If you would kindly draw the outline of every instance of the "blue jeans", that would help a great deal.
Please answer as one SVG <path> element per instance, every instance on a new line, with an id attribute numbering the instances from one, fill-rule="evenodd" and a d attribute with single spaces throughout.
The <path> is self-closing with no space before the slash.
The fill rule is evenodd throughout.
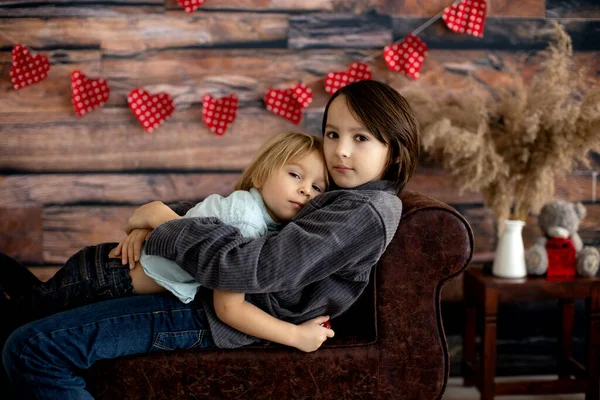
<path id="1" fill-rule="evenodd" d="M 26 324 L 16 329 L 7 339 L 2 354 L 2 362 L 18 399 L 91 399 L 91 395 L 85 390 L 85 382 L 76 372 L 91 366 L 95 361 L 129 355 L 188 348 L 214 347 L 204 310 L 196 301 L 185 305 L 170 294 L 143 296 L 134 295 L 127 267 L 121 267 L 118 260 L 110 260 L 107 256 L 114 243 L 85 248 L 71 258 L 60 272 L 46 284 L 34 283 L 31 291 L 24 289 L 17 307 L 30 311 L 31 303 L 42 307 L 43 313 L 52 313 L 64 309 L 70 309 Z"/>

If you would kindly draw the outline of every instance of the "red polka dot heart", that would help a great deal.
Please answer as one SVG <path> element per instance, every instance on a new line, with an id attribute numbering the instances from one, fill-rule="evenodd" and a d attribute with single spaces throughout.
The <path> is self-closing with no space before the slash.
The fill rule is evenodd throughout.
<path id="1" fill-rule="evenodd" d="M 275 114 L 280 116 L 290 121 L 295 124 L 299 124 L 302 117 L 302 110 L 312 103 L 312 90 L 305 84 L 298 83 L 290 88 L 282 90 L 274 89 L 270 89 L 265 95 L 264 100 L 267 109 Z"/>
<path id="2" fill-rule="evenodd" d="M 484 27 L 486 16 L 486 12 L 487 6 L 485 0 L 463 0 L 460 4 L 452 5 L 444 9 L 444 12 L 442 17 L 448 28 L 457 33 L 466 33 L 479 38 L 483 38 Z"/>
<path id="3" fill-rule="evenodd" d="M 192 13 L 203 4 L 206 0 L 177 0 L 180 5 L 184 8 L 186 12 L 191 14 Z"/>
<path id="4" fill-rule="evenodd" d="M 158 126 L 166 120 L 174 111 L 173 99 L 167 93 L 159 93 L 155 95 L 150 94 L 141 88 L 135 88 L 129 93 L 128 100 L 129 106 L 140 123 L 149 134 Z"/>
<path id="5" fill-rule="evenodd" d="M 384 50 L 384 56 L 386 64 L 392 71 L 405 73 L 408 76 L 414 79 L 419 78 L 421 68 L 428 49 L 425 43 L 421 41 L 418 37 L 410 33 L 401 43 L 386 46 Z"/>
<path id="6" fill-rule="evenodd" d="M 21 44 L 16 44 L 12 51 L 12 65 L 10 73 L 11 82 L 15 90 L 18 90 L 30 85 L 46 80 L 50 65 L 47 55 L 39 54 L 32 56 L 28 48 Z"/>
<path id="7" fill-rule="evenodd" d="M 80 117 L 101 106 L 106 103 L 109 97 L 110 91 L 108 84 L 104 79 L 100 78 L 94 80 L 87 78 L 84 74 L 77 70 L 72 71 L 72 98 L 74 107 L 77 115 Z"/>
<path id="8" fill-rule="evenodd" d="M 328 93 L 333 94 L 341 88 L 351 83 L 362 80 L 370 80 L 372 76 L 368 63 L 356 62 L 350 65 L 349 71 L 339 72 L 329 72 L 324 79 L 325 88 Z"/>
<path id="9" fill-rule="evenodd" d="M 214 133 L 220 136 L 222 136 L 228 128 L 231 123 L 235 120 L 238 108 L 238 97 L 234 93 L 216 100 L 210 95 L 203 95 L 203 119 L 206 126 Z"/>

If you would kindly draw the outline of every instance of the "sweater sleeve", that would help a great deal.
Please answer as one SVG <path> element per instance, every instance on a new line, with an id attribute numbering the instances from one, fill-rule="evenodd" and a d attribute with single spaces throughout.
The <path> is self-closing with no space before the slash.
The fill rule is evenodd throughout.
<path id="1" fill-rule="evenodd" d="M 252 240 L 244 239 L 236 229 L 212 218 L 198 218 L 173 220 L 156 228 L 147 240 L 147 253 L 173 259 L 198 282 L 207 288 L 248 293 L 263 293 L 295 289 L 318 281 L 359 260 L 363 260 L 366 254 L 381 254 L 387 244 L 386 231 L 381 216 L 369 201 L 350 197 L 346 199 L 342 198 L 318 208 L 313 202 L 304 207 L 295 220 L 291 222 L 278 234 Z"/>

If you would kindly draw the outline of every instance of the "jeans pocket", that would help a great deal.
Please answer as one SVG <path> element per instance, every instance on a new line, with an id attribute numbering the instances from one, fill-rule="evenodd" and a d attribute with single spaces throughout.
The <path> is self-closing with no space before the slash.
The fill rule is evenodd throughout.
<path id="1" fill-rule="evenodd" d="M 199 347 L 203 347 L 202 345 L 204 337 L 208 332 L 204 329 L 198 330 L 191 330 L 175 332 L 160 332 L 157 336 L 152 347 L 151 351 L 163 350 L 191 349 Z"/>

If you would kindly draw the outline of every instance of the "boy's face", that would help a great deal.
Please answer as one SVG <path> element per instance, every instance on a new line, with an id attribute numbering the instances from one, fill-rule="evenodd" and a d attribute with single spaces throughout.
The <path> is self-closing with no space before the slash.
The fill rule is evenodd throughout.
<path id="1" fill-rule="evenodd" d="M 325 191 L 325 164 L 322 156 L 318 151 L 313 151 L 305 157 L 300 159 L 290 161 L 281 168 L 270 175 L 261 187 L 257 187 L 262 196 L 271 217 L 277 222 L 290 221 L 306 203 L 319 194 Z"/>
<path id="2" fill-rule="evenodd" d="M 324 152 L 328 170 L 335 183 L 342 188 L 353 188 L 368 182 L 381 180 L 385 172 L 389 156 L 389 147 L 380 141 L 371 133 L 367 130 L 355 119 L 347 105 L 345 96 L 340 94 L 330 105 L 328 111 L 324 141 Z"/>

